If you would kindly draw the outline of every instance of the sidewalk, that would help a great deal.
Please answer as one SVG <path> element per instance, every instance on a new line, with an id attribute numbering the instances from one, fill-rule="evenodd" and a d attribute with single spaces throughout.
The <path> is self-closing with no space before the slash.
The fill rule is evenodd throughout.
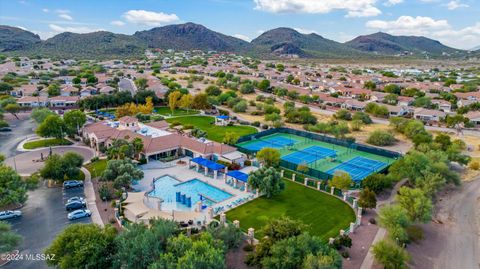
<path id="1" fill-rule="evenodd" d="M 96 197 L 92 181 L 91 180 L 91 175 L 89 171 L 85 168 L 84 167 L 80 168 L 85 175 L 84 186 L 84 191 L 88 206 L 89 209 L 92 213 L 92 222 L 101 226 L 101 227 L 105 227 L 101 217 L 97 207 L 96 201 Z"/>

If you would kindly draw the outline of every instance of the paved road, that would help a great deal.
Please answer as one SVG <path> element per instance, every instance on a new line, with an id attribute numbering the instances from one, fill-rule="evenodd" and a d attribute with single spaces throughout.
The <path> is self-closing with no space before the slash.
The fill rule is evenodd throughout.
<path id="1" fill-rule="evenodd" d="M 123 78 L 119 80 L 118 86 L 120 91 L 129 91 L 133 97 L 136 93 L 137 89 L 134 82 L 132 80 L 124 78 Z"/>
<path id="2" fill-rule="evenodd" d="M 48 188 L 43 186 L 38 189 L 29 193 L 29 197 L 25 205 L 21 210 L 24 214 L 20 219 L 8 220 L 12 225 L 13 229 L 23 237 L 23 241 L 19 249 L 21 254 L 31 254 L 42 253 L 45 248 L 49 246 L 52 241 L 58 233 L 71 223 L 87 223 L 91 222 L 90 218 L 86 218 L 73 221 L 68 221 L 66 211 L 64 205 L 69 198 L 75 196 L 83 196 L 83 188 L 73 189 L 64 191 L 60 188 Z M 1 269 L 15 269 L 19 268 L 26 269 L 31 269 L 48 268 L 44 261 L 23 261 L 12 262 Z"/>
<path id="3" fill-rule="evenodd" d="M 470 182 L 464 183 L 458 191 L 453 192 L 450 197 L 445 197 L 439 204 L 439 209 L 436 215 L 436 219 L 440 220 L 443 224 L 437 225 L 436 234 L 440 243 L 435 245 L 435 248 L 440 250 L 438 255 L 432 255 L 433 268 L 443 269 L 458 268 L 480 268 L 480 176 L 475 180 Z M 426 241 L 422 248 L 428 249 L 432 247 Z M 434 226 L 434 224 L 429 225 Z"/>
<path id="4" fill-rule="evenodd" d="M 22 120 L 20 121 L 16 120 L 11 123 L 12 132 L 0 132 L 0 153 L 7 157 L 11 157 L 17 153 L 16 148 L 18 143 L 19 143 L 27 137 L 34 135 L 34 129 L 36 125 L 32 120 Z"/>
<path id="5" fill-rule="evenodd" d="M 33 160 L 40 160 L 42 153 L 45 159 L 49 154 L 50 148 L 38 149 L 40 150 L 31 151 L 16 155 L 15 158 L 12 157 L 5 160 L 5 164 L 11 167 L 16 169 L 19 174 L 24 175 L 29 175 L 39 170 L 44 166 L 44 162 L 36 162 Z M 85 162 L 89 161 L 89 160 L 95 156 L 95 152 L 91 148 L 78 146 L 60 146 L 52 148 L 52 153 L 62 155 L 68 152 L 75 152 L 79 154 L 83 157 Z"/>

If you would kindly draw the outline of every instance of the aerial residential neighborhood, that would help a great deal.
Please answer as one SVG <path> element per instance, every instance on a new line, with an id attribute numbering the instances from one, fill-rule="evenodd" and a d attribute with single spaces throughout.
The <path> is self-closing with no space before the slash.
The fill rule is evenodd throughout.
<path id="1" fill-rule="evenodd" d="M 27 0 L 0 3 L 0 268 L 216 268 L 220 269 L 329 268 L 366 269 L 387 268 L 478 268 L 480 261 L 480 36 L 476 19 L 480 6 L 473 1 L 302 1 L 298 0 L 194 1 L 100 1 L 64 2 Z M 418 15 L 404 14 L 415 9 Z"/>

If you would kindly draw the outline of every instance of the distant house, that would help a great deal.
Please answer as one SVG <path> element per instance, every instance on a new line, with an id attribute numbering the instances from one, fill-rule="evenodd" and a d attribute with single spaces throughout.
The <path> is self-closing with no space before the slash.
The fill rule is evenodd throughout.
<path id="1" fill-rule="evenodd" d="M 480 102 L 480 100 L 472 100 L 466 99 L 462 99 L 457 101 L 457 106 L 460 107 L 469 106 L 475 103 L 476 103 Z"/>
<path id="2" fill-rule="evenodd" d="M 439 110 L 443 111 L 448 113 L 451 112 L 451 103 L 447 101 L 443 100 L 434 99 L 434 100 L 430 101 L 433 103 L 431 104 L 437 105 Z"/>
<path id="3" fill-rule="evenodd" d="M 476 127 L 480 127 L 480 111 L 470 111 L 463 116 L 467 118 L 468 118 L 470 122 L 471 123 Z"/>
<path id="4" fill-rule="evenodd" d="M 64 108 L 75 107 L 78 100 L 80 99 L 79 96 L 57 96 L 49 98 L 49 103 L 50 107 L 55 108 Z"/>
<path id="5" fill-rule="evenodd" d="M 341 107 L 349 110 L 360 111 L 364 111 L 367 104 L 366 102 L 362 102 L 354 99 L 347 99 L 341 106 Z"/>
<path id="6" fill-rule="evenodd" d="M 376 92 L 372 92 L 370 96 L 370 101 L 381 103 L 383 103 L 385 96 L 389 95 L 387 94 L 389 93 L 379 92 L 378 92 L 374 91 Z"/>
<path id="7" fill-rule="evenodd" d="M 60 96 L 69 96 L 78 94 L 78 89 L 74 87 L 71 85 L 66 85 L 65 87 L 61 88 L 60 92 L 61 92 Z"/>
<path id="8" fill-rule="evenodd" d="M 438 122 L 446 117 L 447 113 L 443 112 L 444 111 L 432 110 L 423 108 L 419 108 L 415 110 L 413 115 L 415 119 L 422 120 L 420 121 L 427 122 Z"/>
<path id="9" fill-rule="evenodd" d="M 39 107 L 46 107 L 48 104 L 48 98 L 44 96 L 39 96 L 35 97 L 31 96 L 24 96 L 18 99 L 17 100 L 17 104 L 21 107 L 28 107 L 32 108 Z"/>
<path id="10" fill-rule="evenodd" d="M 395 106 L 384 104 L 383 105 L 388 109 L 389 113 L 389 116 L 392 117 L 399 116 L 403 116 L 409 113 L 408 109 L 405 107 L 399 106 Z"/>
<path id="11" fill-rule="evenodd" d="M 115 92 L 115 88 L 114 88 L 110 86 L 105 86 L 101 88 L 100 87 L 99 93 L 102 94 L 110 94 L 114 92 Z"/>
<path id="12" fill-rule="evenodd" d="M 400 106 L 404 106 L 406 107 L 411 105 L 415 99 L 413 97 L 403 96 L 398 96 L 397 101 L 398 99 L 398 103 L 396 103 Z"/>

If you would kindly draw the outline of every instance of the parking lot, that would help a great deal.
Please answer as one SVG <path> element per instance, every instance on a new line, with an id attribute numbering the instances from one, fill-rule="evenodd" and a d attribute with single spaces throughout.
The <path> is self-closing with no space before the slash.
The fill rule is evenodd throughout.
<path id="1" fill-rule="evenodd" d="M 20 209 L 24 215 L 20 218 L 7 221 L 12 224 L 12 228 L 23 237 L 23 241 L 19 249 L 21 254 L 32 254 L 43 253 L 43 251 L 52 241 L 58 233 L 65 229 L 67 225 L 75 223 L 91 223 L 91 218 L 85 218 L 72 221 L 68 220 L 65 208 L 65 204 L 68 199 L 74 196 L 79 196 L 84 197 L 83 188 L 79 188 L 64 190 L 61 188 L 48 188 L 43 186 L 32 192 L 29 192 L 29 198 L 24 207 Z M 44 261 L 24 261 L 13 261 L 3 267 L 9 269 L 23 268 L 27 269 L 48 268 Z"/>

